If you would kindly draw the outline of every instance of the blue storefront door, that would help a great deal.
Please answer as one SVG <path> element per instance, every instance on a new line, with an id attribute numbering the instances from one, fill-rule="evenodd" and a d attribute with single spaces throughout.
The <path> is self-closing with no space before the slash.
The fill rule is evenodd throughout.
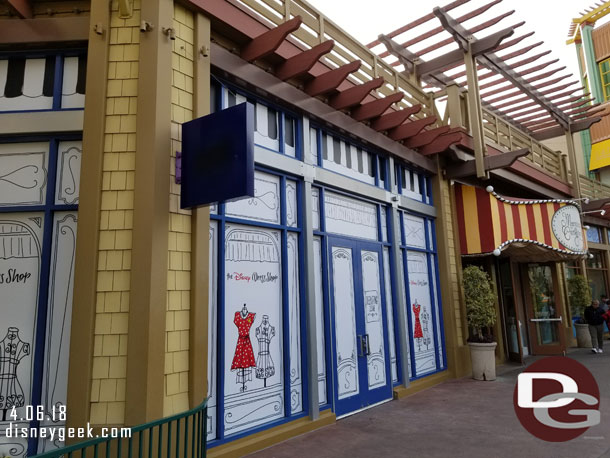
<path id="1" fill-rule="evenodd" d="M 385 310 L 385 296 L 383 276 L 383 260 L 381 248 L 378 244 L 339 238 L 329 238 L 329 246 L 332 346 L 334 366 L 334 401 L 335 413 L 338 417 L 391 398 L 392 390 L 387 325 Z"/>

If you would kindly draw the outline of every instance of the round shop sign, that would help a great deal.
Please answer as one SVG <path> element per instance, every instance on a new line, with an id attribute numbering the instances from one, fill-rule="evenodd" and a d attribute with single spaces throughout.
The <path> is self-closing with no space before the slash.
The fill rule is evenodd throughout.
<path id="1" fill-rule="evenodd" d="M 552 218 L 552 230 L 554 235 L 560 243 L 564 245 L 569 251 L 584 251 L 584 244 L 581 220 L 579 211 L 577 206 L 571 205 L 567 205 L 558 209 L 554 214 Z"/>

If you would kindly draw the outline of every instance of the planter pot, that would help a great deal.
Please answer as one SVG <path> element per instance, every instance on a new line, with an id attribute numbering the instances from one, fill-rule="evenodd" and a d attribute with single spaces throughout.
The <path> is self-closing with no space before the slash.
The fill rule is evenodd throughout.
<path id="1" fill-rule="evenodd" d="M 575 323 L 574 326 L 575 326 L 576 334 L 577 344 L 579 348 L 591 348 L 592 344 L 591 342 L 591 338 L 587 324 L 581 324 Z"/>
<path id="2" fill-rule="evenodd" d="M 473 378 L 477 380 L 482 380 L 491 381 L 496 379 L 495 350 L 497 344 L 496 342 L 488 343 L 473 343 L 469 342 L 473 375 Z"/>

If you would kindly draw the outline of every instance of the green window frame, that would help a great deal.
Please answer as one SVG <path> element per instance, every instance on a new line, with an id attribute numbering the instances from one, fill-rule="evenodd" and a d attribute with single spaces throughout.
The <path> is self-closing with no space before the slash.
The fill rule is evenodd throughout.
<path id="1" fill-rule="evenodd" d="M 602 61 L 597 65 L 599 65 L 600 77 L 603 89 L 604 95 L 604 101 L 610 100 L 610 58 Z"/>

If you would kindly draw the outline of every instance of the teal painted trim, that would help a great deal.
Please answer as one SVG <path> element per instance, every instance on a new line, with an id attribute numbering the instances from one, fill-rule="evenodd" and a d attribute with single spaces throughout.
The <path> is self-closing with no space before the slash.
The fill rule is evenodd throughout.
<path id="1" fill-rule="evenodd" d="M 139 458 L 145 457 L 150 458 L 162 456 L 164 446 L 167 446 L 167 456 L 201 458 L 206 457 L 207 398 L 202 404 L 190 410 L 173 416 L 160 419 L 141 425 L 130 428 L 107 428 L 106 433 L 114 435 L 115 437 L 97 437 L 93 439 L 43 453 L 31 458 L 53 458 L 72 457 L 77 451 L 79 457 L 84 458 L 88 455 L 97 458 L 100 454 L 108 458 L 112 457 L 121 458 L 127 457 L 132 458 L 136 453 Z M 129 430 L 127 438 L 116 437 L 118 433 L 123 434 Z M 148 443 L 148 447 L 144 448 L 144 443 Z"/>
<path id="2" fill-rule="evenodd" d="M 590 168 L 590 161 L 592 144 L 591 143 L 591 137 L 589 129 L 580 132 L 580 136 L 584 159 L 585 171 L 588 177 L 592 178 L 592 173 L 589 168 Z"/>
<path id="3" fill-rule="evenodd" d="M 593 27 L 588 24 L 581 29 L 582 42 L 586 64 L 588 70 L 587 74 L 590 88 L 593 95 L 598 103 L 602 103 L 604 100 L 604 95 L 599 70 L 596 59 L 594 48 L 592 35 Z"/>
<path id="4" fill-rule="evenodd" d="M 580 131 L 580 137 L 583 154 L 586 175 L 590 175 L 589 169 L 591 152 L 591 148 L 590 133 L 588 129 L 585 131 Z M 580 77 L 581 82 L 582 86 L 585 86 L 585 90 L 588 91 L 588 81 L 586 85 L 584 76 L 587 70 L 583 68 L 582 63 L 580 57 L 580 51 L 582 48 L 582 44 L 577 42 L 575 48 L 576 50 L 576 56 L 578 64 Z"/>

